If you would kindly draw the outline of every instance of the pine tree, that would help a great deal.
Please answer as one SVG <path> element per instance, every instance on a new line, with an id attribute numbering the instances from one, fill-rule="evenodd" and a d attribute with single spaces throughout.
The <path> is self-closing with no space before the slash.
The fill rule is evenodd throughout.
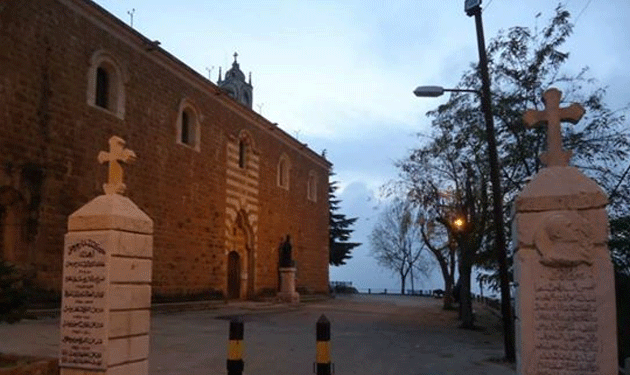
<path id="1" fill-rule="evenodd" d="M 329 245 L 330 253 L 329 264 L 336 266 L 345 265 L 346 260 L 352 258 L 350 254 L 352 249 L 362 244 L 360 243 L 348 242 L 354 229 L 349 228 L 355 223 L 358 218 L 346 218 L 346 215 L 338 213 L 340 209 L 340 202 L 342 201 L 335 196 L 335 192 L 338 188 L 336 180 L 329 183 L 329 205 L 330 209 L 329 222 Z M 331 172 L 330 174 L 331 178 L 335 174 Z"/>

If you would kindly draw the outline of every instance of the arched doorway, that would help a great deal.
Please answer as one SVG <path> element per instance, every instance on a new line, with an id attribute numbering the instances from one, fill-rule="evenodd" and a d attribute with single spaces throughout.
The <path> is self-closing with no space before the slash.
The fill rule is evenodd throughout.
<path id="1" fill-rule="evenodd" d="M 231 251 L 228 256 L 227 273 L 228 277 L 227 284 L 227 293 L 228 299 L 239 299 L 241 290 L 241 262 L 239 254 L 235 251 Z"/>
<path id="2" fill-rule="evenodd" d="M 254 247 L 252 229 L 248 219 L 248 216 L 244 210 L 240 210 L 237 215 L 235 226 L 233 230 L 233 248 L 241 255 L 242 271 L 242 283 L 243 292 L 242 297 L 251 299 L 255 296 L 256 262 Z"/>

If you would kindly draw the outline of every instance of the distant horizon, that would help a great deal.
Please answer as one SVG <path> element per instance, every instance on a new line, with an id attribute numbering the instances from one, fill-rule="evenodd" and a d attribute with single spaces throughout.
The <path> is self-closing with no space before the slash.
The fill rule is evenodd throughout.
<path id="1" fill-rule="evenodd" d="M 330 273 L 329 276 L 329 285 L 333 282 L 351 282 L 353 287 L 360 292 L 369 290 L 376 291 L 382 291 L 386 289 L 394 294 L 400 293 L 400 281 L 394 278 L 391 272 L 379 266 L 380 271 L 388 277 L 388 283 L 377 283 L 383 281 L 383 277 L 379 278 L 374 284 L 360 280 L 357 283 L 356 279 L 340 277 L 334 279 L 333 274 L 338 275 L 346 274 L 342 271 L 333 272 L 335 268 L 347 267 L 348 264 L 340 266 L 329 266 Z M 416 279 L 414 283 L 414 291 L 425 290 L 444 289 L 444 283 L 438 269 L 435 268 L 430 271 L 429 276 Z M 478 282 L 476 282 L 476 276 L 477 272 L 474 271 L 471 281 L 471 292 L 474 294 L 480 294 L 480 290 Z M 493 291 L 488 287 L 484 285 L 483 292 L 483 296 L 499 297 L 499 291 Z M 408 280 L 405 286 L 405 290 L 411 290 L 411 284 Z"/>

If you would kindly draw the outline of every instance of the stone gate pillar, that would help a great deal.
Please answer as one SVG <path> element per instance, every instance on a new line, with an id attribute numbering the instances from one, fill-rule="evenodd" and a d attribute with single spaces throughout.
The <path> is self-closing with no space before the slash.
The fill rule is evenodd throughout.
<path id="1" fill-rule="evenodd" d="M 550 375 L 617 374 L 617 347 L 614 272 L 607 246 L 608 234 L 608 222 L 606 210 L 607 197 L 600 187 L 576 168 L 568 166 L 571 151 L 561 150 L 560 120 L 577 122 L 584 112 L 576 103 L 568 108 L 559 108 L 560 94 L 559 90 L 551 89 L 544 93 L 545 111 L 527 111 L 524 122 L 531 126 L 545 121 L 549 124 L 547 152 L 541 158 L 548 167 L 541 170 L 524 189 L 516 200 L 515 233 L 516 253 L 514 259 L 515 280 L 517 284 L 516 313 L 517 375 Z"/>
<path id="2" fill-rule="evenodd" d="M 104 185 L 106 193 L 89 202 L 70 216 L 64 246 L 62 301 L 60 345 L 60 375 L 97 375 L 148 374 L 148 359 L 150 319 L 153 221 L 129 199 L 121 195 L 125 187 L 122 181 L 122 169 L 118 161 L 131 161 L 136 157 L 131 150 L 123 149 L 124 140 L 113 136 L 110 140 L 111 152 L 99 154 L 99 162 L 110 162 L 109 183 Z"/>

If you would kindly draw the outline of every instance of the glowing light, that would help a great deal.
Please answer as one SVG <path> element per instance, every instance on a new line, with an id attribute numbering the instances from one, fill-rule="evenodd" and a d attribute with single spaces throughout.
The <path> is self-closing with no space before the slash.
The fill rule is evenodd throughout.
<path id="1" fill-rule="evenodd" d="M 453 221 L 453 225 L 458 229 L 462 229 L 464 227 L 465 223 L 464 219 L 462 218 L 457 218 Z"/>

